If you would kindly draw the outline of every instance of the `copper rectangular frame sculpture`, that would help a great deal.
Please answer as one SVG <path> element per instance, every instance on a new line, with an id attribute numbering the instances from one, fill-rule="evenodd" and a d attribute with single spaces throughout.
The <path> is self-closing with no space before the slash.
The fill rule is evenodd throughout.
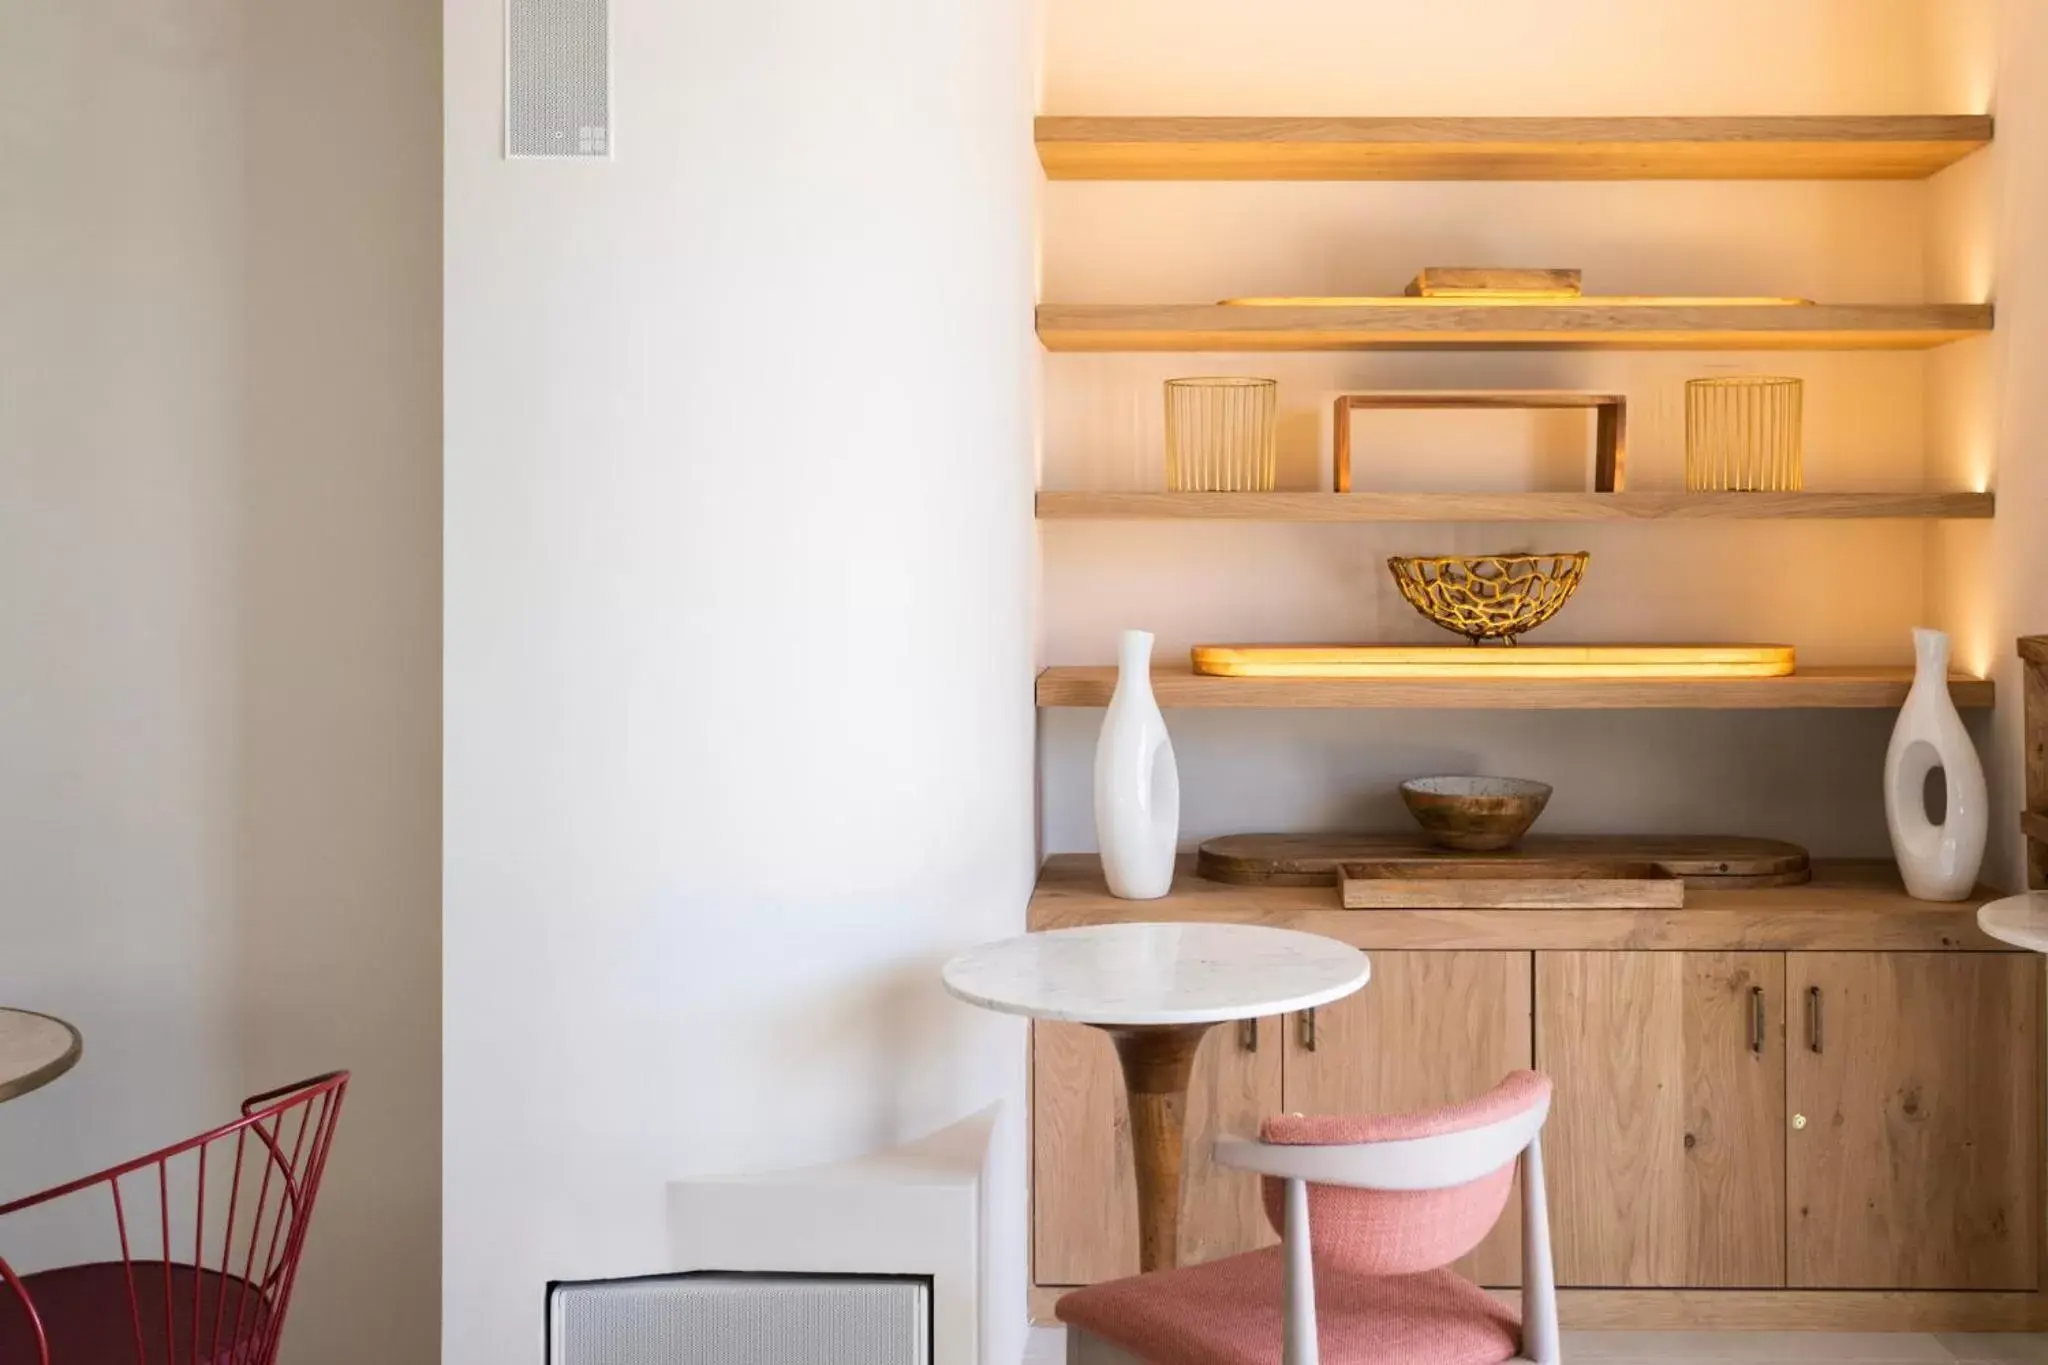
<path id="1" fill-rule="evenodd" d="M 1596 413 L 1595 471 L 1594 492 L 1624 491 L 1626 451 L 1626 401 L 1623 395 L 1561 391 L 1466 391 L 1448 390 L 1344 394 L 1335 401 L 1334 449 L 1335 491 L 1344 493 L 1352 491 L 1351 414 L 1358 410 L 1593 409 Z"/>
<path id="2" fill-rule="evenodd" d="M 2017 648 L 2022 661 L 2024 722 L 2024 810 L 2020 819 L 2026 852 L 2028 886 L 2032 889 L 2048 889 L 2048 636 L 2020 637 Z"/>

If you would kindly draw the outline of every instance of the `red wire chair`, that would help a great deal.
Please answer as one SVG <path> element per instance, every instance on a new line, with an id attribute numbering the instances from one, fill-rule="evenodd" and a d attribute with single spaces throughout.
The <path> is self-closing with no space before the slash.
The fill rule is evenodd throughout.
<path id="1" fill-rule="evenodd" d="M 0 1257 L 0 1314 L 0 1365 L 272 1365 L 350 1073 L 331 1073 L 244 1100 L 240 1120 L 125 1164 L 0 1207 L 0 1218 L 102 1188 L 109 1194 L 118 1258 L 19 1275 Z"/>

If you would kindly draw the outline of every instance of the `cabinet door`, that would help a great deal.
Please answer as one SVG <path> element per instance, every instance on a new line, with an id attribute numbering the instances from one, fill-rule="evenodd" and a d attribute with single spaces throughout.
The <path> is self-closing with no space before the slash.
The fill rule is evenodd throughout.
<path id="1" fill-rule="evenodd" d="M 1536 955 L 1536 1059 L 1557 1086 L 1545 1146 L 1558 1282 L 1587 1287 L 1775 1287 L 1784 1285 L 1784 957 L 1770 953 L 1548 952 Z"/>
<path id="2" fill-rule="evenodd" d="M 1033 1024 L 1033 1136 L 1034 1282 L 1043 1285 L 1083 1285 L 1138 1273 L 1137 1208 L 1128 1115 L 1119 1063 L 1107 1034 L 1084 1025 L 1041 1023 Z M 1276 1242 L 1262 1213 L 1256 1176 L 1218 1169 L 1209 1158 L 1213 1140 L 1225 1132 L 1253 1133 L 1264 1116 L 1279 1110 L 1281 1097 L 1280 1019 L 1258 1020 L 1255 1039 L 1249 1027 L 1227 1022 L 1209 1030 L 1198 1053 L 1188 1101 L 1183 1197 L 1179 1225 L 1179 1262 L 1197 1263 Z"/>
<path id="3" fill-rule="evenodd" d="M 1284 1109 L 1293 1113 L 1350 1114 L 1428 1109 L 1484 1093 L 1510 1071 L 1532 1065 L 1530 954 L 1525 952 L 1421 951 L 1371 953 L 1372 980 L 1360 993 L 1315 1011 L 1312 1036 L 1299 1015 L 1288 1030 Z M 1520 1283 L 1520 1199 L 1518 1182 L 1499 1226 L 1458 1269 L 1485 1286 L 1506 1287 Z"/>
<path id="4" fill-rule="evenodd" d="M 1799 953 L 1791 955 L 1791 1001 L 1800 1012 L 1790 1053 L 1788 1097 L 1795 1115 L 1789 1135 L 1791 1281 L 1796 1287 L 2031 1290 L 2036 1287 L 2040 1149 L 2041 983 L 2039 960 L 2028 954 Z"/>

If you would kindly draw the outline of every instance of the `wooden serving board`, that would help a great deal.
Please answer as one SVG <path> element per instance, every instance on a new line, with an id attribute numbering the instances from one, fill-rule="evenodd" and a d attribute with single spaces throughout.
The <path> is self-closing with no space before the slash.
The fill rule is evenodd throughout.
<path id="1" fill-rule="evenodd" d="M 1577 268 L 1436 267 L 1425 267 L 1405 289 L 1406 296 L 1481 299 L 1509 297 L 1516 298 L 1576 298 L 1582 295 L 1582 271 Z"/>
<path id="2" fill-rule="evenodd" d="M 1335 885 L 1342 863 L 1441 864 L 1451 860 L 1486 867 L 1508 877 L 1530 875 L 1521 870 L 1536 864 L 1553 871 L 1562 860 L 1592 868 L 1591 876 L 1606 875 L 1598 870 L 1619 863 L 1652 864 L 1696 889 L 1740 889 L 1804 884 L 1811 876 L 1807 851 L 1791 843 L 1738 836 L 1529 836 L 1515 849 L 1493 853 L 1460 853 L 1434 846 L 1419 833 L 1253 834 L 1219 837 L 1199 845 L 1198 874 L 1212 881 L 1248 885 Z"/>
<path id="3" fill-rule="evenodd" d="M 1575 859 L 1525 860 L 1508 867 L 1448 856 L 1435 862 L 1402 861 L 1339 864 L 1341 899 L 1345 909 L 1493 909 L 1538 910 L 1682 908 L 1686 881 L 1654 862 L 1591 862 Z"/>

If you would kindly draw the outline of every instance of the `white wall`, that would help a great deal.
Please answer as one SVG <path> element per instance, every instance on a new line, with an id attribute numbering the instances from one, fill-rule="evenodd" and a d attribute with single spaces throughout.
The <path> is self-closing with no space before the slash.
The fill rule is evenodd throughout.
<path id="1" fill-rule="evenodd" d="M 0 658 L 5 668 L 0 721 L 0 999 L 69 1017 L 85 1031 L 86 1058 L 62 1083 L 8 1106 L 0 1131 L 0 1187 L 21 1194 L 208 1124 L 239 1095 L 236 729 L 243 349 L 242 34 L 238 16 L 219 6 L 197 16 L 115 2 L 52 6 L 8 0 L 0 21 L 0 439 Z"/>
<path id="2" fill-rule="evenodd" d="M 336 1065 L 357 1071 L 295 1307 L 287 1360 L 428 1362 L 436 1347 L 438 550 L 437 33 L 432 14 L 395 0 L 330 7 L 303 1 L 0 3 L 0 584 L 0 1002 L 46 1008 L 82 1027 L 86 1055 L 75 1072 L 0 1114 L 0 1197 L 31 1190 L 223 1121 L 241 1095 Z M 38 1263 L 88 1251 L 105 1211 L 94 1206 L 9 1240 L 9 1256 Z"/>
<path id="3" fill-rule="evenodd" d="M 1698 114 L 1976 110 L 1970 92 L 1935 88 L 1942 0 L 1745 0 L 1708 6 L 1597 0 L 1250 4 L 1249 0 L 1048 0 L 1046 110 L 1057 113 Z M 1579 265 L 1592 293 L 1771 293 L 1853 303 L 1930 298 L 1930 220 L 1940 191 L 1924 183 L 1657 183 L 1131 184 L 1059 182 L 1045 189 L 1044 297 L 1065 302 L 1199 302 L 1242 294 L 1395 293 L 1424 264 Z M 1915 523 L 1400 527 L 1106 523 L 1053 523 L 1044 530 L 1046 655 L 1054 663 L 1108 662 L 1119 627 L 1153 629 L 1165 658 L 1203 640 L 1450 640 L 1400 601 L 1383 566 L 1388 554 L 1590 549 L 1586 586 L 1539 640 L 1785 641 L 1809 664 L 1910 662 L 1909 631 L 1932 611 L 1930 537 Z M 1558 788 L 1545 829 L 1748 833 L 1798 839 L 1822 854 L 1886 852 L 1879 778 L 1890 716 L 1872 714 L 1175 713 L 1169 716 L 1183 770 L 1183 835 L 1402 823 L 1394 784 L 1422 771 L 1494 770 L 1549 780 Z M 1807 379 L 1807 487 L 1849 490 L 1971 484 L 1980 474 L 1930 454 L 1931 359 L 1918 354 L 1501 353 L 1047 357 L 1044 483 L 1057 488 L 1163 487 L 1160 381 L 1177 373 L 1258 374 L 1280 379 L 1282 486 L 1329 487 L 1330 398 L 1348 390 L 1415 387 L 1560 387 L 1624 391 L 1630 399 L 1630 487 L 1683 487 L 1683 379 L 1716 372 L 1791 373 Z M 1472 486 L 1502 447 L 1498 427 L 1434 414 L 1372 428 L 1378 487 Z M 1046 713 L 1042 806 L 1048 850 L 1093 848 L 1088 791 L 1096 711 Z"/>
<path id="4" fill-rule="evenodd" d="M 1031 787 L 1032 39 L 1024 2 L 737 5 L 614 4 L 617 161 L 590 165 L 500 160 L 501 4 L 446 0 L 445 1358 L 453 1365 L 539 1361 L 545 1281 L 665 1271 L 664 1184 L 679 1177 L 839 1158 L 928 1130 L 999 1099 L 1010 1107 L 992 1283 L 1006 1289 L 992 1359 L 1016 1358 L 1023 1305 L 1023 1029 L 944 998 L 935 973 L 955 949 L 1020 930 L 1033 875 Z"/>
<path id="5" fill-rule="evenodd" d="M 2002 697 L 1985 755 L 1994 790 L 1994 820 L 1988 869 L 2014 888 L 2024 883 L 2024 849 L 2010 817 L 2024 806 L 2021 675 L 2013 649 L 2017 635 L 2048 633 L 2048 388 L 2048 267 L 2039 246 L 2048 236 L 2048 8 L 2027 0 L 1968 0 L 1947 13 L 1942 28 L 1952 33 L 1941 69 L 1952 88 L 1988 99 L 1998 124 L 1993 148 L 1938 179 L 1939 232 L 1930 245 L 1931 270 L 1960 296 L 1993 297 L 1999 310 L 1994 335 L 1942 353 L 1931 395 L 1939 446 L 1959 467 L 1990 466 L 1995 472 L 2000 514 L 1992 525 L 1941 527 L 1930 533 L 1938 610 L 1956 634 L 1958 658 L 1993 671 Z"/>

